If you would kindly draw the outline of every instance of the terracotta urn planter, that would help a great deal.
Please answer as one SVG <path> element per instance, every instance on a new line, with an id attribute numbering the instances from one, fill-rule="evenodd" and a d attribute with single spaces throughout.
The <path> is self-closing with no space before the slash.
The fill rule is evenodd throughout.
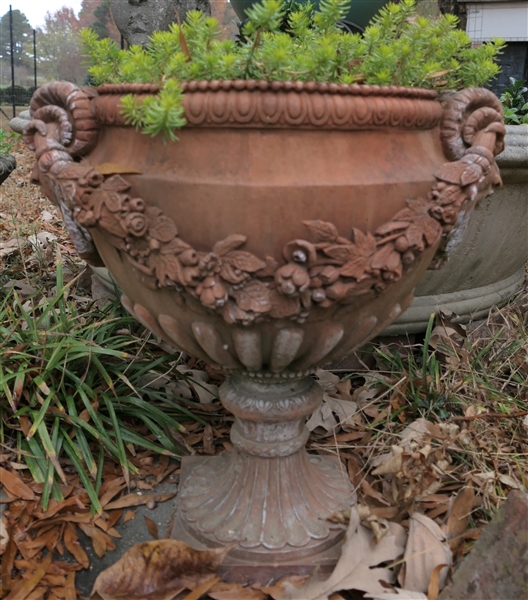
<path id="1" fill-rule="evenodd" d="M 497 158 L 503 184 L 502 188 L 495 191 L 494 195 L 484 200 L 475 211 L 463 241 L 453 253 L 447 265 L 440 271 L 430 271 L 426 273 L 415 290 L 415 297 L 409 309 L 390 326 L 385 333 L 389 335 L 395 335 L 425 331 L 431 314 L 441 309 L 452 311 L 456 315 L 455 320 L 462 323 L 485 318 L 493 306 L 503 304 L 523 287 L 526 275 L 525 265 L 528 261 L 528 125 L 506 125 L 505 150 Z"/>
<path id="2" fill-rule="evenodd" d="M 223 405 L 236 416 L 230 435 L 235 449 L 215 457 L 184 459 L 175 536 L 199 548 L 233 544 L 228 566 L 241 580 L 251 578 L 251 565 L 273 569 L 273 575 L 334 564 L 344 532 L 326 518 L 356 501 L 353 490 L 337 459 L 307 454 L 305 418 L 319 405 L 324 391 L 310 375 L 317 366 L 344 355 L 381 332 L 411 304 L 414 288 L 430 265 L 439 266 L 460 239 L 474 206 L 501 182 L 493 156 L 502 150 L 504 130 L 500 105 L 493 94 L 481 89 L 459 91 L 444 112 L 433 91 L 409 88 L 257 81 L 205 81 L 184 83 L 186 124 L 179 134 L 179 142 L 166 145 L 125 126 L 118 107 L 124 93 L 153 94 L 159 89 L 152 85 L 106 85 L 83 91 L 68 83 L 51 83 L 39 89 L 31 101 L 32 122 L 25 129 L 25 140 L 36 152 L 34 175 L 49 198 L 59 205 L 80 254 L 92 262 L 106 265 L 123 291 L 123 304 L 136 318 L 169 343 L 230 373 L 219 394 Z"/>

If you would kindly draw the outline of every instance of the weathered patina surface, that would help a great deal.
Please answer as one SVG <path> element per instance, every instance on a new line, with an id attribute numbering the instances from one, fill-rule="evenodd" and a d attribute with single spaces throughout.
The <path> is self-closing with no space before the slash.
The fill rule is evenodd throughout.
<path id="1" fill-rule="evenodd" d="M 124 125 L 118 108 L 123 93 L 154 94 L 158 88 L 149 84 L 107 85 L 84 92 L 67 83 L 47 84 L 34 95 L 25 138 L 38 157 L 34 175 L 46 193 L 61 209 L 79 252 L 92 262 L 102 259 L 123 291 L 123 306 L 141 322 L 172 345 L 232 373 L 220 391 L 221 401 L 236 417 L 231 433 L 234 450 L 199 464 L 182 485 L 178 518 L 184 531 L 197 545 L 239 544 L 231 553 L 238 560 L 271 565 L 279 562 L 316 559 L 340 542 L 344 532 L 326 521 L 332 513 L 356 501 L 347 476 L 332 459 L 307 456 L 305 418 L 321 403 L 323 389 L 309 376 L 318 365 L 339 358 L 378 334 L 410 305 L 413 288 L 430 265 L 440 266 L 461 238 L 474 206 L 501 182 L 493 156 L 502 150 L 504 132 L 500 103 L 487 90 L 466 90 L 454 95 L 444 112 L 432 91 L 406 88 L 291 82 L 207 81 L 184 83 L 186 126 L 179 133 L 180 141 L 167 146 Z"/>

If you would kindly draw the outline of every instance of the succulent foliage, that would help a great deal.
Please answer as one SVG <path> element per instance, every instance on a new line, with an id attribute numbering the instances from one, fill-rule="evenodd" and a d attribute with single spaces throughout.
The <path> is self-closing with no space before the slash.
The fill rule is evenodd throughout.
<path id="1" fill-rule="evenodd" d="M 458 18 L 448 13 L 435 20 L 417 16 L 415 0 L 404 0 L 398 4 L 391 3 L 382 8 L 362 35 L 348 33 L 340 28 L 339 22 L 348 12 L 350 0 L 322 0 L 317 10 L 310 4 L 298 4 L 281 0 L 263 0 L 247 10 L 240 41 L 220 40 L 221 27 L 218 21 L 197 11 L 190 11 L 183 25 L 172 24 L 169 31 L 155 32 L 146 47 L 133 46 L 123 51 L 109 39 L 99 40 L 94 32 L 87 30 L 82 31 L 84 46 L 91 64 L 89 72 L 96 84 L 107 83 L 159 82 L 163 87 L 159 94 L 140 101 L 131 95 L 123 100 L 123 113 L 128 122 L 147 133 L 175 139 L 174 130 L 184 125 L 181 89 L 177 82 L 189 80 L 232 80 L 239 79 L 309 81 L 395 85 L 441 89 L 457 89 L 482 85 L 496 75 L 499 69 L 494 60 L 504 44 L 500 39 L 472 48 L 469 35 L 456 28 Z"/>
<path id="2" fill-rule="evenodd" d="M 526 80 L 520 80 L 510 77 L 510 81 L 511 87 L 505 89 L 504 93 L 501 95 L 500 100 L 504 110 L 504 118 L 506 124 L 528 124 L 528 87 L 525 86 Z"/>

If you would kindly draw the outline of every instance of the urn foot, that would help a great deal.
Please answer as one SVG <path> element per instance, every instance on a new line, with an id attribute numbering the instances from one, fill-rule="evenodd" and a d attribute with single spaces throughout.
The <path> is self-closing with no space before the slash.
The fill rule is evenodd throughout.
<path id="1" fill-rule="evenodd" d="M 182 483 L 178 504 L 178 517 L 181 529 L 199 546 L 212 547 L 235 543 L 236 547 L 229 554 L 233 559 L 268 564 L 306 559 L 324 553 L 340 543 L 344 534 L 343 527 L 327 520 L 334 512 L 345 509 L 356 501 L 347 473 L 337 458 L 308 454 L 304 448 L 308 435 L 304 420 L 322 400 L 322 388 L 310 377 L 287 381 L 274 379 L 258 382 L 240 375 L 234 375 L 220 389 L 221 401 L 237 418 L 230 435 L 235 449 L 210 458 L 203 459 L 190 472 Z"/>

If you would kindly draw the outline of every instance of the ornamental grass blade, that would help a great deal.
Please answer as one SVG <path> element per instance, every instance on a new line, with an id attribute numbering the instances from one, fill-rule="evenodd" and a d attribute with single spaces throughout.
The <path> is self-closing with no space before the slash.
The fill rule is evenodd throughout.
<path id="1" fill-rule="evenodd" d="M 48 464 L 48 469 L 46 475 L 46 479 L 41 498 L 41 504 L 44 511 L 47 511 L 50 494 L 52 492 L 55 481 L 54 476 L 56 468 L 55 465 L 59 464 L 57 457 L 60 453 L 63 441 L 62 436 L 59 430 L 59 419 L 55 418 L 53 429 L 51 444 L 55 454 L 55 461 L 50 460 Z M 64 478 L 64 473 L 62 472 L 62 468 L 59 469 Z M 63 478 L 63 482 L 67 485 L 67 482 Z M 45 427 L 43 422 L 40 427 Z"/>
<path id="2" fill-rule="evenodd" d="M 105 600 L 165 600 L 173 597 L 186 588 L 195 588 L 214 576 L 225 557 L 233 545 L 213 550 L 203 551 L 194 550 L 182 542 L 174 540 L 157 540 L 138 544 L 125 553 L 119 561 L 104 571 L 97 577 L 92 592 L 92 599 L 98 594 Z"/>
<path id="3" fill-rule="evenodd" d="M 100 514 L 103 511 L 96 491 L 91 481 L 82 464 L 79 456 L 80 452 L 66 432 L 63 429 L 63 434 L 65 443 L 64 447 L 65 451 L 73 464 L 89 497 L 96 512 Z"/>
<path id="4" fill-rule="evenodd" d="M 58 458 L 58 453 L 50 437 L 45 423 L 41 422 L 39 425 L 37 430 L 44 450 L 48 458 L 54 466 L 55 470 L 65 485 L 69 484 L 60 464 Z"/>
<path id="5" fill-rule="evenodd" d="M 128 468 L 128 461 L 127 461 L 125 448 L 122 437 L 120 424 L 118 423 L 112 400 L 112 399 L 105 395 L 103 395 L 103 400 L 108 411 L 113 428 L 113 432 L 115 436 L 118 453 L 118 457 L 128 489 L 130 486 L 130 472 Z"/>

